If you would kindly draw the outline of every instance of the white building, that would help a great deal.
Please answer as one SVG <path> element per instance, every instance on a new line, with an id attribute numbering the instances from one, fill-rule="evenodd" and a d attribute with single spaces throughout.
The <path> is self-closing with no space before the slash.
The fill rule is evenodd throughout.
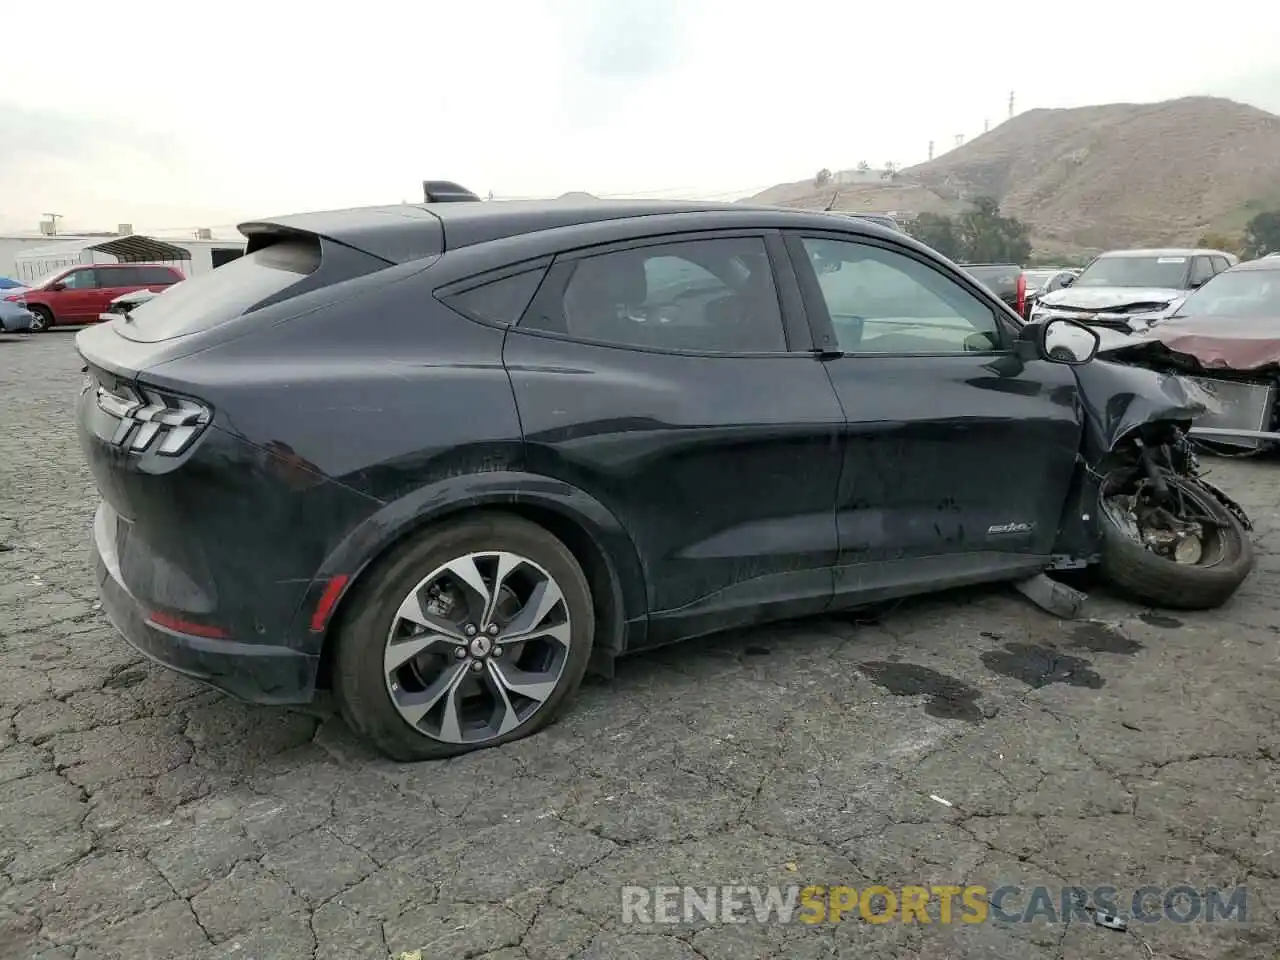
<path id="1" fill-rule="evenodd" d="M 130 234 L 98 234 L 54 237 L 37 235 L 18 235 L 0 236 L 0 276 L 6 276 L 23 283 L 31 283 L 51 272 L 67 266 L 119 262 L 155 263 L 173 266 L 186 276 L 204 273 L 244 253 L 244 239 L 162 239 Z"/>

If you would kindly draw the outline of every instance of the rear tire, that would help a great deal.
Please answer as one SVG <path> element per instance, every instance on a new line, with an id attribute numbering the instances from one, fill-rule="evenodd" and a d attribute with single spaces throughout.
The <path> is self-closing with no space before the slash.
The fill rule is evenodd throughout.
<path id="1" fill-rule="evenodd" d="M 394 551 L 362 577 L 336 632 L 333 689 L 346 723 L 393 759 L 408 762 L 449 757 L 523 738 L 550 724 L 579 687 L 589 661 L 594 634 L 593 604 L 588 582 L 577 560 L 564 544 L 540 526 L 510 514 L 491 513 L 434 526 Z M 473 586 L 485 586 L 489 598 Z"/>
<path id="2" fill-rule="evenodd" d="M 52 312 L 43 306 L 37 305 L 29 305 L 27 309 L 33 316 L 28 332 L 33 333 L 40 333 L 45 332 L 51 328 L 54 324 L 54 318 Z"/>
<path id="3" fill-rule="evenodd" d="M 1254 553 L 1251 539 L 1239 520 L 1210 492 L 1189 478 L 1166 476 L 1170 487 L 1177 485 L 1210 516 L 1225 525 L 1215 533 L 1221 540 L 1221 557 L 1211 565 L 1179 563 L 1148 550 L 1118 527 L 1106 508 L 1098 509 L 1103 537 L 1101 571 L 1107 580 L 1134 597 L 1161 607 L 1188 610 L 1215 609 L 1228 601 L 1253 569 Z"/>

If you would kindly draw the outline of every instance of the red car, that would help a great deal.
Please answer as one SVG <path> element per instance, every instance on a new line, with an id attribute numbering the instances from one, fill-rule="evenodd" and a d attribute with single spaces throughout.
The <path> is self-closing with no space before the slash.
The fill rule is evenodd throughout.
<path id="1" fill-rule="evenodd" d="M 24 299 L 33 317 L 30 332 L 42 332 L 55 325 L 73 325 L 95 323 L 114 298 L 143 288 L 158 292 L 185 279 L 183 274 L 173 267 L 150 264 L 99 264 L 63 268 L 47 276 L 30 288 L 4 299 Z"/>

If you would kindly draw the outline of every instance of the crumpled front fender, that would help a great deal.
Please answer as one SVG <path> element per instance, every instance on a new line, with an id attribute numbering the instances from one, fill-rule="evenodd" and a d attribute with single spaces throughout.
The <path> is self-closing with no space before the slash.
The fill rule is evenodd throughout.
<path id="1" fill-rule="evenodd" d="M 1207 410 L 1194 385 L 1175 375 L 1158 373 L 1144 368 L 1096 359 L 1075 368 L 1080 398 L 1086 418 L 1086 428 L 1090 433 L 1099 453 L 1110 452 L 1136 430 L 1148 424 L 1160 422 L 1176 422 L 1188 428 L 1192 420 Z"/>

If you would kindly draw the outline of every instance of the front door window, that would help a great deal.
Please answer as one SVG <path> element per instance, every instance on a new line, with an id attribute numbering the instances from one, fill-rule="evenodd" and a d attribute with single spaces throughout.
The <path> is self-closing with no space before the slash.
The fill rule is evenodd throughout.
<path id="1" fill-rule="evenodd" d="M 925 355 L 985 352 L 1001 349 L 1003 339 L 992 307 L 956 282 L 922 262 L 885 248 L 857 242 L 807 237 L 802 243 L 816 274 L 841 352 L 862 354 Z"/>
<path id="2" fill-rule="evenodd" d="M 60 281 L 66 290 L 87 290 L 96 289 L 98 285 L 95 276 L 95 271 L 91 269 L 71 271 Z"/>

